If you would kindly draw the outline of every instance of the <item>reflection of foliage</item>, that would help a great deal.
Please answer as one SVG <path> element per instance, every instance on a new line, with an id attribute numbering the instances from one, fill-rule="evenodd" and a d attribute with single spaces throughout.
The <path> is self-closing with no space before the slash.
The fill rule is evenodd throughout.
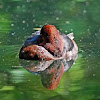
<path id="1" fill-rule="evenodd" d="M 15 52 L 18 52 L 19 46 L 18 45 L 14 46 L 16 45 L 12 46 L 6 46 L 2 45 L 4 46 L 0 46 L 0 52 L 2 52 L 0 55 L 0 59 L 1 57 L 0 62 L 3 62 L 1 63 L 0 63 L 1 69 L 6 70 L 7 70 L 7 68 L 3 66 L 7 66 L 8 68 L 9 64 L 11 66 L 12 65 L 13 66 L 19 62 L 17 58 L 18 58 L 18 54 Z"/>
<path id="2" fill-rule="evenodd" d="M 0 10 L 3 11 L 7 11 L 12 14 L 11 15 L 14 22 L 13 23 L 14 26 L 11 28 L 13 28 L 13 32 L 15 32 L 15 34 L 14 36 L 10 38 L 13 42 L 14 44 L 18 43 L 22 43 L 26 38 L 28 35 L 32 33 L 32 28 L 35 27 L 40 27 L 46 23 L 53 24 L 57 26 L 57 28 L 62 30 L 62 32 L 68 32 L 68 33 L 72 31 L 74 32 L 76 37 L 81 37 L 78 39 L 82 39 L 80 38 L 86 36 L 91 36 L 88 30 L 95 27 L 97 31 L 98 29 L 95 25 L 91 24 L 91 20 L 96 20 L 96 22 L 99 22 L 99 13 L 97 13 L 99 10 L 98 2 L 92 3 L 92 1 L 84 2 L 88 0 L 73 0 L 69 1 L 63 0 L 63 2 L 61 1 L 57 2 L 56 1 L 57 0 L 52 1 L 42 0 L 44 1 L 28 0 L 30 2 L 24 2 L 20 0 L 11 0 L 8 2 L 7 0 L 3 2 L 4 7 L 5 8 Z M 93 34 L 95 33 L 95 30 L 93 28 L 92 30 Z M 97 5 L 98 5 L 98 7 L 94 7 L 96 8 L 93 7 Z M 55 1 L 56 3 L 56 5 L 55 6 Z M 92 10 L 96 10 L 94 11 Z"/>
<path id="3" fill-rule="evenodd" d="M 2 35 L 3 33 L 6 33 L 9 32 L 11 29 L 10 29 L 10 23 L 12 22 L 10 21 L 9 16 L 8 14 L 2 14 L 0 15 L 0 35 Z M 1 34 L 2 33 L 2 34 Z"/>
<path id="4" fill-rule="evenodd" d="M 5 41 L 3 41 L 8 39 L 8 34 L 11 30 L 10 24 L 11 24 L 10 18 L 9 14 L 3 14 L 3 12 L 0 16 L 0 40 L 1 44 L 3 42 L 4 44 Z M 7 42 L 8 41 L 6 41 L 6 42 Z"/>

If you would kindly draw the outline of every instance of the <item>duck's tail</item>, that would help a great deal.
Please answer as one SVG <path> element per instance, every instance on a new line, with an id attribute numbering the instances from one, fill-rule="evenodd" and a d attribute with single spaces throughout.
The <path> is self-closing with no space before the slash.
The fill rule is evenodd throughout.
<path id="1" fill-rule="evenodd" d="M 73 33 L 69 33 L 67 36 L 72 40 L 74 39 L 74 37 Z"/>

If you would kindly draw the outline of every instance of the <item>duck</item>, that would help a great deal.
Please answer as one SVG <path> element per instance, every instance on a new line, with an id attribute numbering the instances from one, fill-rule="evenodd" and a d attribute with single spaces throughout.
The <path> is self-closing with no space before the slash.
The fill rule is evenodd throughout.
<path id="1" fill-rule="evenodd" d="M 21 48 L 19 53 L 19 57 L 20 59 L 31 60 L 47 60 L 45 61 L 51 60 L 55 60 L 67 58 L 70 59 L 70 57 L 71 57 L 78 53 L 78 47 L 76 43 L 73 39 L 74 39 L 73 33 L 67 34 L 68 35 L 64 34 L 63 34 L 57 30 L 57 28 L 53 25 L 51 25 L 47 24 L 43 26 L 40 31 L 37 31 L 28 38 L 26 39 Z"/>

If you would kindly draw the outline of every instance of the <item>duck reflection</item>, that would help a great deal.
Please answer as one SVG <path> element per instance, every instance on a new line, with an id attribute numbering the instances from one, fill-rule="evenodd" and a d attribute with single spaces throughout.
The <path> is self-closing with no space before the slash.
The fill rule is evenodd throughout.
<path id="1" fill-rule="evenodd" d="M 36 61 L 30 60 L 19 59 L 22 66 L 28 71 L 33 74 L 37 75 L 37 74 L 41 76 L 41 81 L 44 87 L 50 90 L 56 89 L 56 87 L 57 87 L 60 80 L 62 76 L 65 71 L 69 71 L 67 70 L 70 69 L 74 62 L 77 58 L 77 54 L 73 56 L 68 59 L 67 57 L 67 59 L 57 60 L 51 60 L 47 61 L 43 60 L 39 61 L 35 60 Z"/>

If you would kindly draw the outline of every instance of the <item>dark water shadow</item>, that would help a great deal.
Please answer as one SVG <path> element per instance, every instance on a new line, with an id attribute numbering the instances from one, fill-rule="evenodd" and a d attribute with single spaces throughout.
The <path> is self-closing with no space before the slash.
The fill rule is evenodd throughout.
<path id="1" fill-rule="evenodd" d="M 41 81 L 43 86 L 48 89 L 51 90 L 56 89 L 56 87 L 57 87 L 60 80 L 64 72 L 68 71 L 71 67 L 77 58 L 78 55 L 77 54 L 72 57 L 66 59 L 56 60 L 45 61 L 45 60 L 40 61 L 38 60 L 25 60 L 19 59 L 20 63 L 23 67 L 24 68 L 31 73 L 36 75 L 40 75 L 41 77 Z"/>

